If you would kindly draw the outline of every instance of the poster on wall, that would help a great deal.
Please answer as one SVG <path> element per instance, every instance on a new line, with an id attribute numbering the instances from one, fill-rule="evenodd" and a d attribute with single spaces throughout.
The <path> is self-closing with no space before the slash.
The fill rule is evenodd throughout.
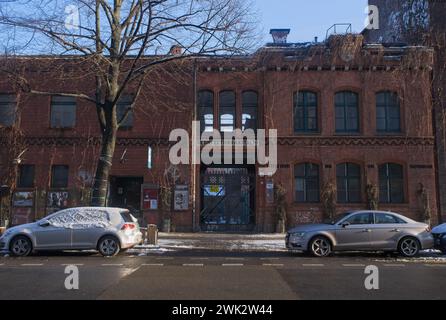
<path id="1" fill-rule="evenodd" d="M 187 185 L 177 185 L 175 186 L 174 197 L 174 210 L 177 211 L 183 211 L 188 210 L 189 206 L 189 190 Z"/>
<path id="2" fill-rule="evenodd" d="M 145 210 L 157 210 L 158 208 L 158 196 L 159 190 L 158 186 L 150 185 L 143 185 L 142 188 L 142 209 Z"/>
<path id="3" fill-rule="evenodd" d="M 267 204 L 273 204 L 274 202 L 274 182 L 272 181 L 267 181 L 266 184 L 266 200 Z"/>
<path id="4" fill-rule="evenodd" d="M 13 202 L 13 207 L 33 207 L 34 205 L 34 192 L 32 191 L 30 192 L 16 192 L 14 193 Z"/>
<path id="5" fill-rule="evenodd" d="M 47 203 L 47 207 L 52 208 L 62 209 L 68 207 L 69 193 L 65 191 L 50 191 L 52 192 L 48 192 Z"/>
<path id="6" fill-rule="evenodd" d="M 205 186 L 204 187 L 204 192 L 205 196 L 214 197 L 224 197 L 225 195 L 225 187 L 222 185 L 207 185 Z"/>
<path id="7" fill-rule="evenodd" d="M 16 207 L 12 209 L 12 225 L 14 226 L 33 222 L 34 220 L 33 208 L 21 207 Z"/>

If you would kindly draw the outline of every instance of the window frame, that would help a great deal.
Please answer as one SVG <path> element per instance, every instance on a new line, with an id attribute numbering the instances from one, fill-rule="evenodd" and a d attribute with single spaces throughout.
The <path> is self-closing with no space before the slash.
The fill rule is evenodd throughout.
<path id="1" fill-rule="evenodd" d="M 77 117 L 77 99 L 73 97 L 67 97 L 55 95 L 52 95 L 50 99 L 50 129 L 72 129 L 76 127 Z M 69 124 L 64 124 L 68 121 L 64 118 L 65 113 L 69 113 L 73 116 Z M 61 114 L 60 124 L 58 125 L 55 120 L 56 114 Z M 62 101 L 55 101 L 58 97 Z M 64 110 L 65 107 L 68 110 Z M 68 101 L 63 101 L 65 99 Z"/>
<path id="2" fill-rule="evenodd" d="M 294 164 L 294 202 L 302 204 L 315 204 L 320 203 L 321 199 L 321 183 L 320 185 L 321 179 L 321 167 L 318 163 L 310 162 L 306 162 L 302 163 Z M 317 198 L 315 201 L 313 200 L 310 201 L 308 198 L 309 190 L 307 186 L 307 180 L 316 178 L 317 188 Z M 297 189 L 298 185 L 298 179 L 303 179 L 304 183 L 304 201 L 299 200 L 297 195 L 298 191 Z M 312 176 L 308 174 L 309 169 L 309 165 L 316 166 L 317 170 L 317 176 Z M 297 175 L 298 167 L 300 166 L 304 166 L 304 176 Z"/>
<path id="3" fill-rule="evenodd" d="M 0 126 L 2 126 L 8 128 L 12 127 L 15 123 L 17 118 L 17 99 L 16 95 L 7 93 L 4 93 L 0 94 L 0 115 L 8 115 L 11 118 L 8 118 L 9 122 L 2 123 L 0 119 Z M 3 108 L 7 109 L 4 112 L 4 114 L 2 112 Z M 8 113 L 12 112 L 12 114 Z"/>
<path id="4" fill-rule="evenodd" d="M 237 95 L 235 90 L 224 90 L 219 92 L 219 96 L 218 123 L 218 128 L 221 133 L 228 132 L 233 132 L 237 127 L 237 118 L 238 120 L 237 111 Z M 232 122 L 232 126 L 233 130 L 231 131 L 226 130 L 222 130 L 224 127 L 229 128 L 229 125 L 226 125 L 222 126 L 222 115 L 226 114 L 230 114 L 228 113 L 222 113 L 222 109 L 226 109 L 231 107 L 233 116 Z M 222 105 L 222 95 L 227 93 L 231 93 L 233 96 L 233 105 Z"/>
<path id="5" fill-rule="evenodd" d="M 334 105 L 335 109 L 334 113 L 335 125 L 335 130 L 336 134 L 358 134 L 361 132 L 360 117 L 360 96 L 358 92 L 351 90 L 342 90 L 336 92 L 334 96 Z M 348 109 L 353 106 L 346 103 L 346 94 L 353 94 L 356 98 L 356 106 L 355 104 L 356 112 L 356 124 L 357 128 L 353 130 L 354 129 L 348 129 L 348 119 L 349 121 L 348 113 Z M 339 129 L 337 125 L 338 120 L 337 113 L 338 108 L 342 108 L 343 112 L 343 123 L 344 129 Z M 341 106 L 336 102 L 337 96 L 343 94 L 343 102 Z"/>
<path id="6" fill-rule="evenodd" d="M 133 103 L 134 97 L 133 95 L 122 95 L 116 104 L 116 114 L 118 124 L 119 122 L 124 115 L 127 109 L 121 110 L 125 108 Z M 134 126 L 134 110 L 130 110 L 130 111 L 125 120 L 119 127 L 120 130 L 131 130 Z"/>
<path id="7" fill-rule="evenodd" d="M 377 133 L 384 134 L 393 134 L 391 133 L 397 134 L 402 132 L 401 106 L 399 94 L 395 91 L 386 90 L 384 91 L 380 91 L 375 94 L 375 104 L 376 120 L 375 118 L 376 125 L 376 129 Z M 390 112 L 389 110 L 393 108 L 398 109 L 398 129 L 389 129 L 389 123 L 393 118 L 389 116 Z M 384 117 L 385 125 L 385 129 L 378 129 L 378 108 L 383 108 L 385 116 Z M 378 100 L 379 95 L 384 95 L 384 105 L 378 104 L 379 98 Z M 391 98 L 392 95 L 396 96 L 397 105 L 392 105 L 391 103 L 392 99 Z"/>
<path id="8" fill-rule="evenodd" d="M 311 90 L 307 90 L 303 89 L 305 90 L 300 90 L 294 93 L 293 98 L 293 126 L 294 134 L 316 134 L 320 132 L 319 119 L 319 96 L 318 92 Z M 307 110 L 310 108 L 315 108 L 315 117 L 316 129 L 309 129 L 309 119 L 308 115 L 309 111 Z M 297 126 L 296 115 L 299 108 L 303 108 L 303 119 L 304 129 L 298 129 Z M 312 93 L 315 97 L 315 101 L 316 101 L 315 105 L 311 105 L 305 102 L 308 100 L 307 95 Z M 300 94 L 304 94 L 303 99 L 303 105 L 300 105 Z"/>
<path id="9" fill-rule="evenodd" d="M 390 163 L 384 163 L 379 165 L 378 169 L 379 191 L 379 203 L 386 204 L 404 204 L 406 201 L 406 197 L 405 190 L 406 192 L 405 181 L 405 177 L 404 166 L 401 164 L 388 162 Z M 392 198 L 392 181 L 400 183 L 401 187 L 401 201 L 394 201 Z M 386 174 L 385 180 L 386 184 L 386 199 L 384 202 L 382 199 L 382 193 L 383 191 L 381 187 L 382 185 L 381 174 L 381 170 L 383 166 L 385 166 Z M 392 179 L 390 175 L 391 169 L 390 165 L 394 166 L 398 166 L 401 171 L 401 177 L 396 177 Z"/>
<path id="10" fill-rule="evenodd" d="M 357 204 L 362 203 L 363 199 L 362 188 L 362 168 L 360 164 L 352 162 L 344 162 L 336 165 L 336 174 L 337 196 L 337 202 L 341 204 Z M 352 191 L 350 186 L 351 180 L 355 180 L 353 179 L 358 179 L 359 193 L 359 197 L 356 201 L 350 200 Z M 341 189 L 339 187 L 339 179 L 343 180 L 345 194 L 343 195 L 345 199 L 340 200 L 339 194 Z M 358 176 L 349 176 L 349 170 L 350 166 L 357 167 L 358 171 Z M 343 172 L 344 172 L 343 176 L 338 176 L 338 167 L 343 166 Z"/>
<path id="11" fill-rule="evenodd" d="M 17 187 L 17 188 L 24 189 L 30 189 L 35 187 L 35 165 L 31 164 L 20 164 L 18 167 Z M 31 171 L 32 173 L 31 184 L 26 184 L 21 183 L 23 182 L 22 168 L 23 170 L 25 168 L 32 169 Z"/>
<path id="12" fill-rule="evenodd" d="M 69 184 L 69 166 L 67 165 L 52 165 L 51 168 L 51 175 L 50 188 L 53 189 L 67 189 Z M 55 169 L 57 168 L 66 168 L 66 177 L 63 179 L 67 181 L 66 182 L 65 184 L 55 184 Z"/>
<path id="13" fill-rule="evenodd" d="M 253 90 L 246 90 L 241 93 L 242 98 L 241 105 L 241 130 L 244 131 L 247 129 L 251 129 L 255 131 L 256 132 L 259 128 L 259 95 L 257 91 Z M 250 115 L 249 113 L 245 113 L 245 108 L 251 108 L 255 110 L 254 121 L 254 128 L 245 128 L 245 124 L 243 123 L 245 114 L 246 115 Z M 251 104 L 246 102 L 245 97 L 248 94 L 255 94 L 255 104 Z"/>
<path id="14" fill-rule="evenodd" d="M 212 132 L 215 128 L 215 94 L 212 90 L 208 90 L 204 89 L 205 90 L 199 90 L 197 95 L 197 99 L 198 119 L 200 122 L 200 131 L 201 133 L 206 132 Z M 210 114 L 208 113 L 203 112 L 204 109 L 210 109 L 212 112 L 212 131 L 205 129 L 209 128 L 206 124 L 206 119 L 203 117 Z M 210 94 L 211 98 L 211 104 L 209 105 L 202 105 L 201 102 L 200 94 L 204 94 L 202 93 L 206 93 Z"/>

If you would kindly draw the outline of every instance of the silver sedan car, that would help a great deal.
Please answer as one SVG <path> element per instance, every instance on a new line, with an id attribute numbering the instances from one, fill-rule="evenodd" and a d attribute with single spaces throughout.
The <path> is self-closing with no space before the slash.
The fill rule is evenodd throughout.
<path id="1" fill-rule="evenodd" d="M 67 209 L 54 213 L 39 221 L 14 227 L 6 230 L 0 238 L 0 250 L 8 250 L 13 256 L 28 256 L 32 251 L 47 250 L 97 250 L 104 256 L 116 256 L 120 251 L 131 247 L 142 242 L 142 235 L 137 220 L 126 209 L 112 208 L 95 208 L 75 208 Z"/>
<path id="2" fill-rule="evenodd" d="M 347 213 L 334 222 L 329 224 L 301 225 L 294 228 L 289 231 L 286 236 L 286 245 L 289 250 L 309 252 L 316 257 L 325 257 L 334 251 L 382 251 L 397 252 L 406 257 L 413 257 L 417 255 L 420 250 L 433 248 L 434 243 L 428 224 L 419 223 L 404 216 L 392 212 L 370 211 L 357 211 Z"/>

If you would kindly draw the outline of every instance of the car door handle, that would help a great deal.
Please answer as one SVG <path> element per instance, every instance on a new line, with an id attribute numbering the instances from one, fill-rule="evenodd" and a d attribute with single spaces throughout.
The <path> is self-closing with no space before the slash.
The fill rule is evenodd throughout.
<path id="1" fill-rule="evenodd" d="M 373 231 L 370 229 L 364 229 L 363 232 L 371 233 Z"/>
<path id="2" fill-rule="evenodd" d="M 399 229 L 394 229 L 390 232 L 401 232 L 401 230 Z"/>

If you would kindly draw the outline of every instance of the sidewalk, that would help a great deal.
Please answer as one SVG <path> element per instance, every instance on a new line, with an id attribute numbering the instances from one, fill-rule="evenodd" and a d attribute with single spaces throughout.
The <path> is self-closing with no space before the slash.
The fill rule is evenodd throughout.
<path id="1" fill-rule="evenodd" d="M 144 245 L 136 247 L 129 252 L 139 253 L 142 255 L 149 253 L 160 253 L 174 251 L 181 249 L 210 250 L 241 251 L 272 251 L 276 252 L 281 251 L 286 252 L 285 241 L 285 234 L 232 234 L 210 233 L 159 233 L 157 246 Z"/>
<path id="2" fill-rule="evenodd" d="M 128 253 L 140 256 L 145 256 L 153 254 L 160 254 L 184 250 L 210 250 L 236 252 L 287 252 L 285 245 L 285 234 L 233 234 L 211 233 L 159 233 L 158 240 L 158 245 L 154 246 L 148 245 L 141 245 L 129 250 Z M 373 253 L 363 253 L 361 254 L 377 261 L 408 262 L 421 262 L 442 263 L 446 263 L 446 256 L 443 256 L 439 251 L 433 250 L 427 250 L 420 252 L 419 256 L 415 258 L 407 259 L 394 255 L 384 257 Z"/>

